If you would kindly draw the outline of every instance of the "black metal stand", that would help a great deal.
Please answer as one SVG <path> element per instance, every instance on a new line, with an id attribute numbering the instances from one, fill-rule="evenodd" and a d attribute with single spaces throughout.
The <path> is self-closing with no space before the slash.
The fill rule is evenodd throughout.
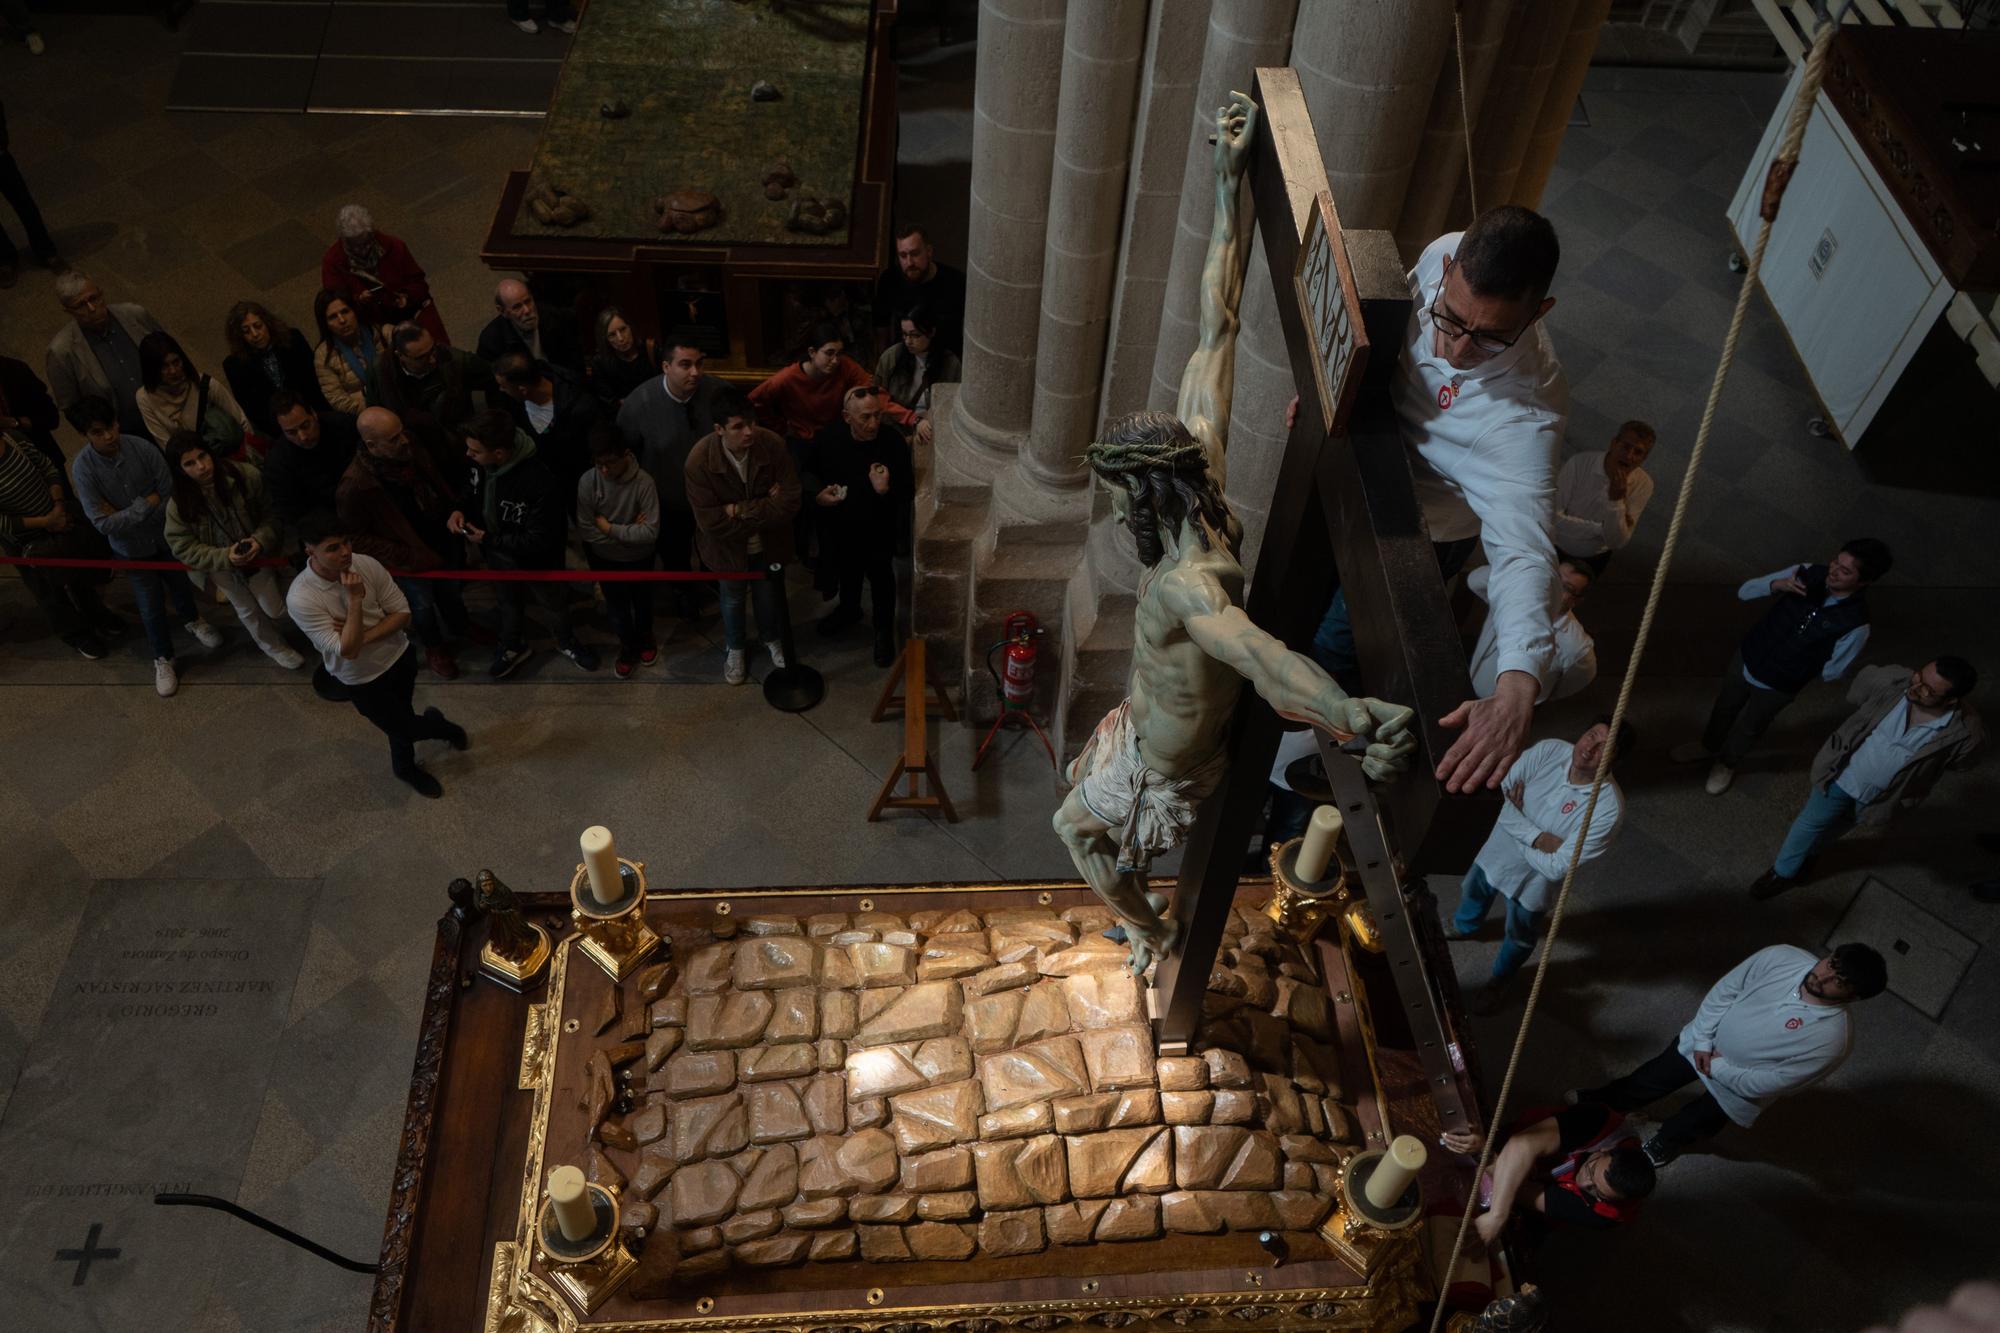
<path id="1" fill-rule="evenodd" d="M 799 713 L 812 709 L 824 698 L 825 686 L 821 673 L 799 662 L 793 633 L 782 564 L 773 563 L 767 567 L 767 575 L 774 590 L 780 623 L 781 649 L 786 665 L 768 672 L 763 681 L 763 691 L 768 704 L 781 711 Z"/>

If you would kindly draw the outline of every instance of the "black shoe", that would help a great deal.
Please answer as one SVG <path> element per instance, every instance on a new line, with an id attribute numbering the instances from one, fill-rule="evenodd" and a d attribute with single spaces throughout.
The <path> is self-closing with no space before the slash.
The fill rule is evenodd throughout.
<path id="1" fill-rule="evenodd" d="M 2000 832 L 1989 832 L 1976 835 L 1976 843 L 1981 849 L 1991 853 L 2000 854 Z"/>
<path id="2" fill-rule="evenodd" d="M 18 268 L 13 262 L 0 262 L 0 289 L 12 288 L 18 280 Z"/>
<path id="3" fill-rule="evenodd" d="M 427 707 L 422 716 L 444 731 L 444 737 L 454 751 L 465 751 L 469 745 L 469 738 L 463 728 L 450 722 L 436 707 Z"/>
<path id="4" fill-rule="evenodd" d="M 489 678 L 496 680 L 510 676 L 530 655 L 525 648 L 513 648 L 501 646 L 495 649 L 488 671 Z"/>
<path id="5" fill-rule="evenodd" d="M 91 628 L 101 637 L 121 637 L 126 631 L 126 623 L 114 613 L 100 606 L 97 610 L 89 613 L 88 618 Z"/>
<path id="6" fill-rule="evenodd" d="M 395 772 L 395 776 L 413 788 L 418 794 L 431 799 L 441 798 L 444 790 L 438 780 L 422 768 L 417 766 L 413 766 L 407 770 Z"/>
<path id="7" fill-rule="evenodd" d="M 877 632 L 874 638 L 873 651 L 873 661 L 876 666 L 885 668 L 892 665 L 896 656 L 895 646 L 892 636 L 885 632 Z"/>
<path id="8" fill-rule="evenodd" d="M 1511 977 L 1500 979 L 1490 979 L 1479 988 L 1467 1005 L 1468 1012 L 1474 1016 L 1485 1017 L 1495 1015 L 1508 1005 L 1513 995 L 1515 978 Z"/>
<path id="9" fill-rule="evenodd" d="M 599 669 L 601 663 L 598 654 L 588 646 L 577 640 L 567 644 L 559 645 L 559 652 L 582 670 L 589 672 Z"/>
<path id="10" fill-rule="evenodd" d="M 1671 1163 L 1677 1155 L 1673 1149 L 1663 1144 L 1657 1134 L 1648 1138 L 1642 1145 L 1641 1149 L 1650 1164 L 1657 1170 Z"/>
<path id="11" fill-rule="evenodd" d="M 1994 878 L 1973 883 L 1969 888 L 1975 900 L 1986 903 L 2000 903 L 2000 878 Z"/>
<path id="12" fill-rule="evenodd" d="M 859 611 L 844 607 L 839 607 L 821 619 L 817 626 L 817 633 L 824 637 L 832 637 L 839 634 L 852 625 L 858 623 L 861 617 Z"/>
<path id="13" fill-rule="evenodd" d="M 63 642 L 88 660 L 102 660 L 107 654 L 107 648 L 95 635 L 87 631 L 63 637 Z"/>
<path id="14" fill-rule="evenodd" d="M 1781 876 L 1774 870 L 1768 870 L 1751 885 L 1748 893 L 1755 901 L 1766 901 L 1779 895 L 1792 888 L 1799 882 L 1797 878 Z"/>

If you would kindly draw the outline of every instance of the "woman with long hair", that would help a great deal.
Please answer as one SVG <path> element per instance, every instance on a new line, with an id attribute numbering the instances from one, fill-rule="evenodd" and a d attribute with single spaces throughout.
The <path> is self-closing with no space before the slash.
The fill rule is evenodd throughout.
<path id="1" fill-rule="evenodd" d="M 254 464 L 217 457 L 195 432 L 175 432 L 167 443 L 174 493 L 166 508 L 165 539 L 175 558 L 188 567 L 192 580 L 205 587 L 210 579 L 223 592 L 256 645 L 281 667 L 296 670 L 305 658 L 287 644 L 279 626 L 288 618 L 285 601 L 271 569 L 254 563 L 277 551 L 276 521 L 265 496 L 261 474 Z"/>
<path id="2" fill-rule="evenodd" d="M 339 292 L 324 288 L 314 300 L 314 316 L 320 340 L 314 352 L 314 367 L 319 388 L 328 405 L 335 411 L 357 415 L 367 406 L 364 389 L 369 370 L 387 346 L 378 332 L 365 326 L 356 308 Z"/>
<path id="3" fill-rule="evenodd" d="M 651 339 L 641 338 L 617 306 L 606 306 L 596 320 L 596 351 L 589 364 L 591 389 L 610 414 L 615 415 L 625 398 L 636 389 L 661 373 L 662 353 Z"/>
<path id="4" fill-rule="evenodd" d="M 939 322 L 922 302 L 903 313 L 897 321 L 898 340 L 882 353 L 875 366 L 876 381 L 896 403 L 909 410 L 920 423 L 929 419 L 932 385 L 938 382 L 957 382 L 963 375 L 959 358 L 937 342 Z"/>
<path id="5" fill-rule="evenodd" d="M 320 389 L 312 352 L 303 335 L 260 303 L 246 300 L 232 306 L 222 332 L 231 352 L 224 362 L 225 375 L 256 432 L 274 441 L 282 434 L 269 407 L 272 395 L 285 389 L 313 408 L 324 410 L 329 407 Z"/>
<path id="6" fill-rule="evenodd" d="M 187 431 L 201 436 L 212 452 L 231 458 L 240 452 L 249 421 L 227 383 L 196 369 L 175 338 L 161 330 L 144 335 L 139 345 L 142 385 L 135 398 L 149 433 L 162 449 L 176 432 Z"/>

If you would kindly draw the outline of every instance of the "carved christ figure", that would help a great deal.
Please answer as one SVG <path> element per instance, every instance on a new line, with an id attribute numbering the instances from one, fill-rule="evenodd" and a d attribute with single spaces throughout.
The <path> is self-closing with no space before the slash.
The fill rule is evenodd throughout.
<path id="1" fill-rule="evenodd" d="M 1259 111 L 1249 97 L 1237 92 L 1217 114 L 1215 220 L 1204 270 L 1201 337 L 1181 382 L 1177 413 L 1141 412 L 1110 422 L 1084 457 L 1110 487 L 1115 515 L 1131 530 L 1142 565 L 1128 698 L 1102 720 L 1066 775 L 1074 785 L 1053 820 L 1082 877 L 1121 919 L 1135 974 L 1171 949 L 1179 926 L 1163 917 L 1166 899 L 1145 889 L 1151 860 L 1182 842 L 1199 803 L 1218 786 L 1227 768 L 1226 734 L 1243 678 L 1282 716 L 1369 740 L 1362 766 L 1370 777 L 1387 781 L 1402 773 L 1415 747 L 1410 708 L 1350 697 L 1316 665 L 1252 623 L 1237 604 L 1246 577 L 1235 553 L 1242 533 L 1221 494 L 1239 304 L 1250 245 L 1238 216 L 1238 194 Z"/>

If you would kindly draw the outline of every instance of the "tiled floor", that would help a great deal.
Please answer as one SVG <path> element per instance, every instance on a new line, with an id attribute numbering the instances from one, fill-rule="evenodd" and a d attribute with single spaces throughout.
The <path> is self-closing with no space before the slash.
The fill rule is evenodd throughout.
<path id="1" fill-rule="evenodd" d="M 89 665 L 40 640 L 32 608 L 8 580 L 0 588 L 0 1169 L 27 1197 L 0 1226 L 0 1306 L 23 1329 L 356 1330 L 368 1284 L 212 1214 L 167 1216 L 143 1198 L 170 1182 L 240 1200 L 357 1257 L 377 1248 L 429 940 L 447 879 L 489 865 L 516 884 L 552 885 L 568 872 L 576 828 L 600 820 L 671 878 L 693 885 L 1066 874 L 1067 860 L 1046 830 L 1054 792 L 1033 739 L 968 775 L 972 734 L 946 727 L 941 756 L 965 822 L 860 819 L 898 737 L 864 721 L 878 681 L 859 640 L 813 657 L 829 674 L 828 702 L 796 718 L 714 682 L 714 644 L 683 632 L 654 678 L 624 685 L 545 660 L 530 680 L 421 687 L 473 733 L 473 750 L 435 761 L 449 799 L 425 803 L 388 778 L 374 733 L 234 644 L 211 659 L 190 652 L 182 694 L 159 701 L 137 644 Z M 1971 902 L 1963 882 L 1992 871 L 1970 844 L 2000 794 L 1992 769 L 1955 777 L 1887 837 L 1851 840 L 1826 857 L 1822 881 L 1762 907 L 1743 896 L 1801 796 L 1804 759 L 1843 710 L 1837 690 L 1815 689 L 1783 718 L 1727 798 L 1713 799 L 1660 755 L 1697 727 L 1730 644 L 1751 611 L 1732 600 L 1735 583 L 1871 530 L 1896 544 L 1899 568 L 1876 594 L 1873 661 L 1958 651 L 2000 672 L 2000 591 L 1984 557 L 2000 507 L 1957 486 L 1947 458 L 1873 482 L 1883 462 L 1805 434 L 1812 404 L 1782 336 L 1755 303 L 1634 706 L 1643 744 L 1627 776 L 1631 815 L 1616 848 L 1587 875 L 1564 933 L 1519 1086 L 1527 1104 L 1654 1052 L 1716 976 L 1752 949 L 1781 939 L 1817 947 L 1871 874 L 1980 946 L 1938 1021 L 1887 995 L 1858 1012 L 1856 1053 L 1840 1074 L 1675 1166 L 1640 1224 L 1617 1236 L 1559 1236 L 1540 1256 L 1566 1329 L 1851 1329 L 1990 1267 L 2000 1172 L 1989 1144 L 2000 1097 L 1995 930 L 2000 910 Z M 14 144 L 65 248 L 118 298 L 143 301 L 211 367 L 220 363 L 219 311 L 248 295 L 304 319 L 336 206 L 359 198 L 428 265 L 446 321 L 468 341 L 487 311 L 492 279 L 475 257 L 504 169 L 526 164 L 535 130 L 505 121 L 163 114 L 178 45 L 143 20 L 48 19 L 48 57 L 0 46 Z M 1655 511 L 1582 610 L 1611 662 L 1623 661 L 1736 287 L 1721 210 L 1778 88 L 1771 78 L 1595 71 L 1546 198 L 1567 256 L 1551 326 L 1573 381 L 1575 446 L 1596 447 L 1629 415 L 1660 426 Z M 119 1068 L 83 1063 L 93 1086 L 71 1100 L 4 1101 L 48 1074 L 23 1062 L 84 1001 L 58 990 L 90 917 L 178 893 L 189 927 L 219 929 L 246 882 L 305 922 L 250 965 L 283 999 L 239 1035 L 269 1060 L 165 1109 Z M 934 182 L 962 173 L 970 116 L 934 81 L 904 134 Z M 44 274 L 0 295 L 0 350 L 35 363 L 60 318 Z M 80 1246 L 92 1222 L 121 1257 L 97 1262 L 80 1288 L 54 1251 Z M 1612 698 L 1608 680 L 1545 720 L 1567 732 Z M 249 1126 L 247 1141 L 215 1142 L 203 1134 L 204 1101 Z M 194 1149 L 163 1182 L 143 1132 Z M 1478 1028 L 1494 1079 L 1512 1030 L 1507 1017 Z M 1478 977 L 1491 945 L 1459 947 L 1464 981 Z"/>

